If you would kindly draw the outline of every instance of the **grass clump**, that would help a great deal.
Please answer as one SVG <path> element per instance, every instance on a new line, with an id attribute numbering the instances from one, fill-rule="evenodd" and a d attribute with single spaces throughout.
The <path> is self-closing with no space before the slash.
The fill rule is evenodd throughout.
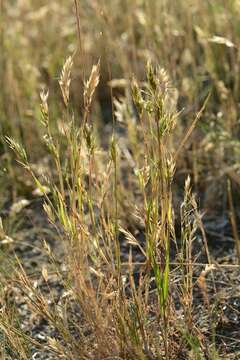
<path id="1" fill-rule="evenodd" d="M 31 282 L 21 266 L 19 270 L 18 280 L 26 293 L 30 291 L 35 295 L 29 301 L 36 311 L 46 318 L 57 331 L 67 346 L 63 349 L 61 342 L 49 342 L 48 346 L 68 358 L 105 358 L 112 356 L 128 359 L 147 359 L 160 358 L 172 359 L 180 351 L 187 351 L 187 343 L 181 344 L 181 337 L 176 339 L 179 327 L 172 295 L 175 290 L 171 281 L 170 256 L 170 248 L 176 247 L 175 224 L 172 197 L 172 185 L 175 169 L 171 145 L 171 139 L 178 115 L 171 101 L 171 95 L 174 90 L 165 71 L 148 63 L 146 70 L 147 79 L 142 89 L 134 79 L 132 86 L 133 102 L 129 107 L 136 106 L 136 112 L 132 111 L 132 117 L 123 120 L 131 131 L 135 133 L 135 141 L 142 142 L 142 157 L 135 153 L 132 146 L 134 167 L 130 169 L 125 165 L 126 159 L 121 159 L 121 150 L 118 144 L 118 133 L 114 130 L 110 140 L 109 153 L 104 155 L 94 136 L 94 124 L 89 116 L 90 108 L 95 90 L 99 82 L 99 65 L 93 66 L 89 79 L 85 82 L 84 99 L 85 109 L 81 123 L 77 123 L 69 102 L 69 89 L 71 81 L 72 58 L 67 58 L 59 81 L 65 105 L 63 112 L 65 119 L 64 129 L 57 135 L 52 136 L 51 123 L 47 101 L 48 92 L 41 92 L 42 124 L 46 132 L 43 137 L 55 166 L 56 180 L 49 178 L 45 184 L 37 178 L 27 158 L 25 150 L 14 140 L 7 138 L 9 145 L 16 153 L 21 163 L 32 175 L 37 185 L 45 196 L 45 209 L 51 222 L 61 228 L 66 250 L 67 277 L 61 279 L 71 295 L 71 299 L 79 306 L 84 326 L 90 329 L 91 336 L 84 336 L 76 324 L 75 329 L 85 345 L 76 341 L 69 331 L 67 321 L 49 309 L 44 297 L 32 288 Z M 191 320 L 192 284 L 192 241 L 196 230 L 189 217 L 188 208 L 191 204 L 189 178 L 186 187 L 186 198 L 182 206 L 183 232 L 181 249 L 183 268 L 183 295 L 186 299 L 182 304 L 186 312 L 184 319 L 188 325 L 189 345 L 194 332 Z M 140 207 L 134 214 L 143 224 L 144 247 L 125 224 L 124 213 L 121 207 L 121 193 L 130 191 L 124 185 L 121 163 L 126 167 L 125 176 L 134 178 L 133 184 L 141 199 Z M 136 268 L 132 247 L 138 248 L 144 259 Z M 121 254 L 122 242 L 128 242 L 130 245 L 124 262 Z M 45 188 L 51 188 L 52 198 L 44 192 Z M 137 273 L 139 278 L 137 284 L 134 278 Z M 105 167 L 100 161 L 104 157 Z M 134 203 L 129 206 L 134 209 Z"/>

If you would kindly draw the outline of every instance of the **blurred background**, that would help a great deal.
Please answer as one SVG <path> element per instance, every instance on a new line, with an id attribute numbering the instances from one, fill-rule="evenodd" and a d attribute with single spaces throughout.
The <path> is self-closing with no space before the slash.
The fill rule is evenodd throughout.
<path id="1" fill-rule="evenodd" d="M 176 181 L 182 186 L 187 173 L 191 174 L 196 192 L 201 200 L 201 206 L 210 210 L 223 212 L 227 210 L 226 180 L 230 179 L 234 192 L 234 201 L 239 192 L 240 119 L 239 115 L 240 65 L 239 45 L 240 35 L 240 2 L 236 0 L 201 1 L 189 0 L 182 2 L 175 0 L 148 1 L 140 0 L 89 0 L 73 1 L 17 0 L 1 1 L 0 26 L 0 45 L 1 49 L 0 62 L 1 91 L 0 96 L 0 121 L 1 141 L 0 145 L 2 204 L 8 199 L 29 195 L 34 187 L 31 179 L 16 163 L 4 140 L 7 135 L 19 140 L 25 147 L 31 161 L 41 174 L 47 164 L 47 149 L 41 144 L 42 130 L 39 120 L 41 115 L 39 94 L 42 89 L 49 89 L 49 104 L 52 126 L 59 127 L 62 121 L 61 116 L 63 104 L 58 82 L 62 66 L 68 56 L 74 54 L 74 66 L 71 87 L 71 105 L 81 121 L 83 82 L 90 73 L 92 65 L 101 59 L 101 77 L 92 113 L 92 119 L 100 129 L 111 124 L 113 115 L 112 106 L 113 97 L 129 96 L 129 81 L 133 75 L 140 81 L 145 80 L 145 66 L 148 60 L 166 69 L 172 81 L 178 109 L 181 113 L 175 132 L 175 140 L 173 146 L 177 146 L 199 110 L 208 94 L 211 93 L 206 109 L 193 134 L 178 158 Z M 76 12 L 79 13 L 80 22 L 77 24 Z"/>

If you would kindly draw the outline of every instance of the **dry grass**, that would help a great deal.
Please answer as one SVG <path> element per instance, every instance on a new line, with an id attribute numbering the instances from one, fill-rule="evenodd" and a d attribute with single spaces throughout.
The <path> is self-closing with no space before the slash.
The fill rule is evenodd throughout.
<path id="1" fill-rule="evenodd" d="M 219 306 L 222 302 L 215 273 L 224 268 L 225 264 L 219 265 L 209 249 L 198 200 L 203 210 L 216 217 L 228 209 L 237 252 L 232 269 L 237 271 L 239 259 L 238 210 L 233 193 L 238 197 L 239 113 L 239 1 L 211 3 L 205 0 L 199 3 L 189 0 L 184 3 L 161 1 L 150 2 L 132 1 L 73 1 L 71 5 L 64 0 L 37 3 L 32 0 L 6 4 L 1 1 L 1 80 L 5 84 L 0 97 L 2 181 L 6 194 L 1 201 L 6 208 L 6 199 L 13 203 L 21 197 L 32 199 L 37 190 L 44 200 L 43 206 L 49 221 L 58 233 L 64 255 L 61 261 L 48 242 L 44 241 L 43 251 L 49 260 L 35 273 L 29 272 L 19 257 L 8 263 L 9 273 L 1 272 L 0 340 L 3 359 L 32 359 L 34 347 L 40 354 L 48 351 L 56 359 L 217 359 L 235 356 L 234 351 L 222 346 L 218 348 L 217 333 L 220 316 Z M 21 328 L 22 317 L 13 298 L 22 296 L 31 314 L 46 321 L 54 336 L 46 335 L 43 343 Z M 13 253 L 19 215 L 28 202 L 15 212 L 7 211 L 1 223 L 1 247 L 5 253 Z M 55 299 L 51 283 L 53 277 L 62 286 L 60 301 Z"/>

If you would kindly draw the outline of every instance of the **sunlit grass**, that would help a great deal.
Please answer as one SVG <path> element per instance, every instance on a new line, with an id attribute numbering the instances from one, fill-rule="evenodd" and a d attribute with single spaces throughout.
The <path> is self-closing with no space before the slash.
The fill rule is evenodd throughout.
<path id="1" fill-rule="evenodd" d="M 5 349 L 2 356 L 17 356 L 21 359 L 29 359 L 31 343 L 41 351 L 47 350 L 64 359 L 220 359 L 215 342 L 215 323 L 209 328 L 211 340 L 205 338 L 199 324 L 195 324 L 194 291 L 197 284 L 210 317 L 212 316 L 205 280 L 206 273 L 210 272 L 213 289 L 216 293 L 213 272 L 216 268 L 209 251 L 198 200 L 202 209 L 217 214 L 229 208 L 236 249 L 239 254 L 239 244 L 236 207 L 232 188 L 238 196 L 239 173 L 239 50 L 239 1 L 199 2 L 189 0 L 180 4 L 176 1 L 74 1 L 70 4 L 65 1 L 37 2 L 32 0 L 1 3 L 1 69 L 2 91 L 0 96 L 1 150 L 1 183 L 4 189 L 1 201 L 4 207 L 8 199 L 12 204 L 22 197 L 32 199 L 36 190 L 43 198 L 43 206 L 49 221 L 58 231 L 66 255 L 60 266 L 52 248 L 44 241 L 44 247 L 57 277 L 65 289 L 61 308 L 51 305 L 18 259 L 11 266 L 10 279 L 4 275 L 1 291 L 0 342 Z M 9 287 L 21 288 L 33 313 L 46 319 L 59 336 L 55 339 L 48 338 L 44 347 L 21 329 L 14 303 L 7 302 Z M 7 255 L 19 222 L 10 210 L 1 224 L 0 243 Z M 206 257 L 206 268 L 200 273 L 195 270 L 200 264 L 193 248 L 200 235 Z M 69 307 L 77 305 L 80 318 L 69 319 Z M 49 269 L 44 267 L 40 275 L 48 285 Z M 142 261 L 135 260 L 136 252 L 140 254 Z"/>

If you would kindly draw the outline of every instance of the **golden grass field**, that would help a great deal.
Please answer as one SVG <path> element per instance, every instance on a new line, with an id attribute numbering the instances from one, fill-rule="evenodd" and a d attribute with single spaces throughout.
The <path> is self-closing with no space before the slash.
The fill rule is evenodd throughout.
<path id="1" fill-rule="evenodd" d="M 240 0 L 184 0 L 71 0 L 0 0 L 0 162 L 1 207 L 0 213 L 0 359 L 133 360 L 197 360 L 240 359 L 240 354 L 240 210 L 239 206 L 240 166 Z"/>

